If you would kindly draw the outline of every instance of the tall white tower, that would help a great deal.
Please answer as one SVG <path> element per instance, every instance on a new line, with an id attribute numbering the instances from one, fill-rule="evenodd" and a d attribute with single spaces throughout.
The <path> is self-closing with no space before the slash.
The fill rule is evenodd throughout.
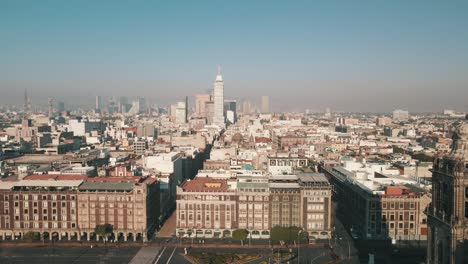
<path id="1" fill-rule="evenodd" d="M 224 85 L 223 76 L 222 78 L 220 67 L 218 67 L 218 73 L 215 80 L 213 93 L 214 103 L 214 109 L 213 124 L 217 125 L 222 128 L 225 128 L 224 111 Z"/>

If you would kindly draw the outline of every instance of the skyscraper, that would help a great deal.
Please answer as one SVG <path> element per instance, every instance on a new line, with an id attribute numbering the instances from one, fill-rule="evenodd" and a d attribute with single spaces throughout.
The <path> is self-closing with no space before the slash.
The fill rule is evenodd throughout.
<path id="1" fill-rule="evenodd" d="M 222 128 L 226 127 L 225 126 L 224 113 L 224 83 L 223 78 L 220 71 L 220 68 L 218 68 L 218 74 L 215 81 L 214 86 L 213 96 L 214 98 L 214 111 L 213 124 L 217 125 Z"/>
<path id="2" fill-rule="evenodd" d="M 269 96 L 262 96 L 261 101 L 261 112 L 262 114 L 266 114 L 270 112 L 270 101 Z"/>
<path id="3" fill-rule="evenodd" d="M 102 105 L 101 100 L 101 96 L 96 96 L 95 108 L 95 112 L 98 113 L 100 113 L 102 108 L 100 107 L 102 107 L 101 103 Z"/>
<path id="4" fill-rule="evenodd" d="M 206 103 L 211 101 L 211 96 L 208 94 L 198 94 L 196 95 L 195 96 L 195 113 L 197 117 L 207 117 L 206 108 Z"/>
<path id="5" fill-rule="evenodd" d="M 62 101 L 58 101 L 57 104 L 57 110 L 60 114 L 61 113 L 65 111 L 65 103 Z"/>
<path id="6" fill-rule="evenodd" d="M 49 96 L 48 103 L 48 117 L 52 117 L 55 112 L 55 110 L 54 106 L 55 102 L 54 98 L 50 97 Z"/>
<path id="7" fill-rule="evenodd" d="M 139 110 L 138 114 L 143 115 L 141 114 L 146 114 L 147 107 L 146 106 L 146 99 L 143 97 L 138 97 Z"/>

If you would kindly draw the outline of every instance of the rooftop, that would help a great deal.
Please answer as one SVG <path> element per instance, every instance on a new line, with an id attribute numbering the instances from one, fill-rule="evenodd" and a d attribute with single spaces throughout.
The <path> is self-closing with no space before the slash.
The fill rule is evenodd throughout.
<path id="1" fill-rule="evenodd" d="M 209 177 L 197 177 L 192 180 L 187 181 L 181 186 L 184 191 L 193 192 L 224 192 L 229 191 L 229 186 L 225 180 L 218 179 L 214 179 Z"/>

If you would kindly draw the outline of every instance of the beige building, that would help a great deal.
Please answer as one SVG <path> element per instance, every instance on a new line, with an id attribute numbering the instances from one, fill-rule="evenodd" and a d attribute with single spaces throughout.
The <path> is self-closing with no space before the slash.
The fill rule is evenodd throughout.
<path id="1" fill-rule="evenodd" d="M 18 181 L 0 182 L 0 236 L 3 240 L 19 238 L 30 232 L 38 233 L 41 238 L 48 238 L 86 240 L 101 239 L 95 233 L 96 225 L 109 224 L 113 226 L 113 232 L 109 238 L 122 240 L 133 239 L 147 240 L 148 234 L 152 234 L 157 226 L 158 213 L 157 209 L 158 193 L 158 183 L 154 178 L 130 177 L 105 177 L 89 178 L 85 175 L 30 175 L 23 180 Z"/>
<path id="2" fill-rule="evenodd" d="M 181 186 L 177 187 L 177 236 L 213 237 L 230 236 L 233 229 L 237 228 L 237 210 L 235 189 L 229 186 L 225 180 L 215 179 L 207 177 L 196 177 L 195 179 L 184 182 Z"/>
<path id="3" fill-rule="evenodd" d="M 185 182 L 177 191 L 177 232 L 179 236 L 214 237 L 230 237 L 235 229 L 248 229 L 251 238 L 269 238 L 271 228 L 278 226 L 288 227 L 293 226 L 299 227 L 308 234 L 311 239 L 324 239 L 329 238 L 331 230 L 331 188 L 324 174 L 311 174 L 273 176 L 251 175 L 239 175 L 234 179 L 216 179 L 209 177 L 197 177 L 190 181 Z"/>

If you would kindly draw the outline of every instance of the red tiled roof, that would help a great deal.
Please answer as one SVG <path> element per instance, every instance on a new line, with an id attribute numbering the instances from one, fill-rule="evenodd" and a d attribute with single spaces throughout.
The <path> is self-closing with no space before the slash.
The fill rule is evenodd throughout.
<path id="1" fill-rule="evenodd" d="M 255 137 L 255 143 L 269 143 L 270 141 L 270 139 L 266 137 Z"/>
<path id="2" fill-rule="evenodd" d="M 196 177 L 195 179 L 186 181 L 182 186 L 183 191 L 196 192 L 224 192 L 228 191 L 229 187 L 226 181 L 221 179 L 215 179 L 208 177 Z"/>
<path id="3" fill-rule="evenodd" d="M 402 186 L 386 186 L 385 189 L 385 195 L 394 196 L 408 195 L 413 193 L 409 188 Z"/>
<path id="4" fill-rule="evenodd" d="M 38 174 L 36 175 L 30 175 L 23 178 L 25 180 L 85 180 L 89 177 L 86 175 L 71 175 L 51 174 Z"/>
<path id="5" fill-rule="evenodd" d="M 143 178 L 140 176 L 133 176 L 129 177 L 95 177 L 89 178 L 88 177 L 87 182 L 138 182 Z"/>

